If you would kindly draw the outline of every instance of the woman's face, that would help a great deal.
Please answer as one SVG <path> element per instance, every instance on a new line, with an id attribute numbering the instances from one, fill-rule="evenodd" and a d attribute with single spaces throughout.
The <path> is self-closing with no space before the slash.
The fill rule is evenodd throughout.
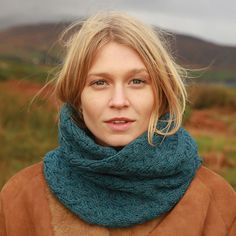
<path id="1" fill-rule="evenodd" d="M 150 77 L 144 64 L 138 54 L 131 48 L 114 42 L 110 42 L 101 48 L 96 55 L 87 76 L 86 83 L 81 95 L 81 105 L 84 121 L 87 127 L 94 135 L 99 144 L 107 146 L 113 146 L 117 147 L 126 145 L 138 137 L 148 129 L 149 120 L 154 106 L 154 96 Z"/>

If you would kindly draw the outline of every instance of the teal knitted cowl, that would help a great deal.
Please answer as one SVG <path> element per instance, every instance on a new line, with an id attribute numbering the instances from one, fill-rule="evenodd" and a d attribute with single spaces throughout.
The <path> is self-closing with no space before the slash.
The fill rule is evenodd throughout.
<path id="1" fill-rule="evenodd" d="M 123 148 L 119 150 L 112 147 L 108 147 L 97 144 L 92 136 L 89 132 L 78 127 L 72 118 L 73 109 L 68 105 L 64 105 L 60 114 L 59 137 L 60 146 L 56 149 L 46 154 L 44 161 L 44 174 L 49 188 L 61 203 L 72 212 L 80 218 L 89 223 L 110 227 L 125 227 L 146 222 L 169 211 L 178 203 L 185 193 L 194 177 L 198 168 L 201 164 L 201 160 L 198 155 L 196 144 L 188 133 L 181 127 L 177 133 L 164 139 L 162 136 L 155 135 L 154 139 L 155 147 L 148 144 L 146 132 Z M 163 125 L 160 120 L 159 125 Z"/>

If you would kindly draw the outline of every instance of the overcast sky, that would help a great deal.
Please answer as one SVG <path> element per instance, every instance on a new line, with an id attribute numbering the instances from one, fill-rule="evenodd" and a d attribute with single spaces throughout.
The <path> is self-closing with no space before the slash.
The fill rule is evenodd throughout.
<path id="1" fill-rule="evenodd" d="M 236 46 L 236 0 L 0 0 L 0 28 L 26 23 L 32 23 L 52 21 L 59 21 L 75 19 L 82 15 L 88 15 L 92 14 L 98 10 L 120 10 L 125 11 L 135 16 L 144 21 L 173 31 L 192 35 L 221 44 L 227 44 Z"/>

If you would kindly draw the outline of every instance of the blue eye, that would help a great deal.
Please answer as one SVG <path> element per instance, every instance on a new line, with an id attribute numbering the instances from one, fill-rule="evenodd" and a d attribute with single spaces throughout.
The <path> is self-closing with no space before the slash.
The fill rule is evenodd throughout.
<path id="1" fill-rule="evenodd" d="M 109 84 L 104 80 L 98 80 L 91 83 L 92 87 L 93 85 L 96 86 L 105 86 Z"/>
<path id="2" fill-rule="evenodd" d="M 104 85 L 105 83 L 105 81 L 96 81 L 95 84 L 98 85 Z"/>
<path id="3" fill-rule="evenodd" d="M 133 79 L 132 78 L 131 83 L 137 85 L 145 83 L 145 80 L 139 79 Z"/>

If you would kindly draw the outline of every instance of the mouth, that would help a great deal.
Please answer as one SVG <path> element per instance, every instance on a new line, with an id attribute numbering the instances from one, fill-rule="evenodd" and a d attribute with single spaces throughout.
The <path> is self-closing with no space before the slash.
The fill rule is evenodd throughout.
<path id="1" fill-rule="evenodd" d="M 130 122 L 134 122 L 134 120 L 129 118 L 123 117 L 116 117 L 105 121 L 105 123 L 109 123 L 122 124 Z"/>
<path id="2" fill-rule="evenodd" d="M 124 117 L 116 117 L 111 119 L 110 119 L 106 121 L 105 122 L 111 130 L 116 131 L 124 131 L 128 130 L 135 121 L 135 120 Z"/>

